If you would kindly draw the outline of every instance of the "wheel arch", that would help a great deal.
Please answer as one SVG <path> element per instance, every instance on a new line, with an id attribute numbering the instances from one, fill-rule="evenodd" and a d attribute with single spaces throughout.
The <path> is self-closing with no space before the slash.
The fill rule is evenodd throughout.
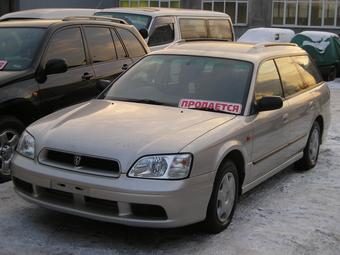
<path id="1" fill-rule="evenodd" d="M 32 104 L 29 100 L 25 99 L 16 99 L 14 100 L 8 101 L 0 105 L 0 116 L 9 116 L 14 117 L 20 121 L 26 126 L 27 126 L 35 120 L 39 115 L 36 106 Z"/>

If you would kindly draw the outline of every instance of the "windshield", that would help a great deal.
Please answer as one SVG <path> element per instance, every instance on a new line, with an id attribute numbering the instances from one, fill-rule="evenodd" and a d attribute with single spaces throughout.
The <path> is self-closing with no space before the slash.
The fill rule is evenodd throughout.
<path id="1" fill-rule="evenodd" d="M 0 70 L 7 71 L 18 71 L 26 69 L 30 66 L 34 58 L 43 36 L 45 32 L 45 29 L 39 28 L 20 28 L 8 27 L 6 28 L 0 28 Z"/>
<path id="2" fill-rule="evenodd" d="M 143 28 L 148 29 L 152 18 L 150 16 L 144 15 L 127 13 L 111 12 L 99 12 L 95 13 L 95 16 L 102 16 L 114 18 L 119 18 L 124 20 L 133 25 L 139 30 Z"/>
<path id="3" fill-rule="evenodd" d="M 207 57 L 201 57 L 180 55 L 153 55 L 144 58 L 120 77 L 108 91 L 100 97 L 111 100 L 118 100 L 156 104 L 187 108 L 193 108 L 204 110 L 222 111 L 240 114 L 247 96 L 252 73 L 253 65 L 248 62 L 237 60 Z M 232 106 L 238 106 L 236 111 Z M 227 107 L 230 103 L 231 107 Z"/>

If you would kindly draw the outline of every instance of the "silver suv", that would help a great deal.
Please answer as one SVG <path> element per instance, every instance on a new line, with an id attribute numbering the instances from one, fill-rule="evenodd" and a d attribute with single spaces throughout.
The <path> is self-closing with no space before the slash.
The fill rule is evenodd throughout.
<path id="1" fill-rule="evenodd" d="M 12 166 L 15 189 L 20 196 L 29 201 L 51 209 L 94 219 L 136 226 L 157 227 L 175 227 L 203 221 L 210 232 L 216 233 L 226 228 L 232 219 L 238 197 L 291 164 L 295 162 L 299 170 L 307 170 L 316 166 L 320 145 L 328 129 L 330 118 L 330 92 L 306 52 L 292 44 L 240 44 L 211 41 L 179 42 L 170 48 L 146 56 L 119 78 L 97 99 L 61 110 L 30 125 L 21 137 Z"/>

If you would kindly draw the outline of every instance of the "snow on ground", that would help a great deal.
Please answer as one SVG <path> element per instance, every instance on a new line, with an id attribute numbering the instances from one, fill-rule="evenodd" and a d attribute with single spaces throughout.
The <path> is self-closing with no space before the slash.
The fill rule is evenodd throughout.
<path id="1" fill-rule="evenodd" d="M 15 195 L 11 183 L 0 184 L 0 254 L 23 254 L 28 255 L 51 254 L 77 254 L 81 255 L 94 254 L 200 254 L 205 255 L 210 254 L 275 255 L 315 254 L 330 255 L 340 255 L 340 123 L 336 120 L 340 118 L 340 84 L 331 84 L 332 104 L 332 123 L 327 139 L 322 147 L 318 165 L 312 171 L 300 173 L 295 171 L 290 167 L 241 197 L 232 223 L 227 230 L 217 235 L 210 235 L 203 233 L 198 225 L 178 229 L 160 230 L 127 227 L 88 220 L 51 211 L 26 203 Z"/>
<path id="2" fill-rule="evenodd" d="M 329 87 L 332 89 L 340 89 L 340 78 L 336 79 L 335 81 L 327 82 Z"/>

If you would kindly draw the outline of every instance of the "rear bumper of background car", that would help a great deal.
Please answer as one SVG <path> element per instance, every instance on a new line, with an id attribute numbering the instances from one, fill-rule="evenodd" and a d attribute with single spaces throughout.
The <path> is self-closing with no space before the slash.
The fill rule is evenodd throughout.
<path id="1" fill-rule="evenodd" d="M 134 226 L 163 228 L 183 226 L 204 220 L 212 189 L 215 172 L 188 179 L 175 181 L 163 180 L 151 180 L 130 178 L 123 174 L 118 178 L 110 178 L 73 172 L 43 165 L 17 154 L 12 162 L 12 175 L 16 192 L 26 200 L 44 207 L 62 212 L 98 220 Z"/>

